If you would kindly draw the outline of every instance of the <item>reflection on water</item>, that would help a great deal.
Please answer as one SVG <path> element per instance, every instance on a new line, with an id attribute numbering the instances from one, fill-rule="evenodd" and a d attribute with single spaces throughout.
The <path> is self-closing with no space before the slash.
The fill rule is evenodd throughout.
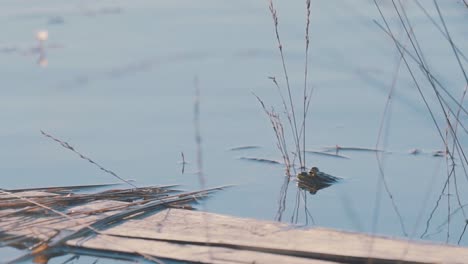
<path id="1" fill-rule="evenodd" d="M 38 49 L 39 56 L 38 60 L 38 64 L 43 67 L 45 67 L 48 65 L 48 61 L 46 57 L 45 47 L 44 44 L 46 40 L 47 42 L 48 36 L 48 31 L 44 30 L 41 30 L 36 33 L 36 38 L 39 42 Z"/>

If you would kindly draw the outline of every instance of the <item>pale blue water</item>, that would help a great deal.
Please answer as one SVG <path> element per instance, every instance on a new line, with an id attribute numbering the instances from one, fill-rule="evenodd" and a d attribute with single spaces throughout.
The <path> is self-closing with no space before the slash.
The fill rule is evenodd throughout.
<path id="1" fill-rule="evenodd" d="M 105 183 L 114 182 L 112 178 L 40 134 L 40 129 L 68 142 L 78 150 L 125 178 L 134 179 L 139 185 L 180 183 L 187 189 L 198 189 L 193 121 L 194 77 L 198 76 L 201 93 L 201 124 L 204 170 L 208 186 L 236 184 L 206 201 L 206 211 L 273 221 L 277 212 L 284 171 L 282 166 L 239 160 L 241 156 L 280 159 L 270 124 L 252 93 L 256 92 L 267 104 L 282 109 L 277 93 L 268 76 L 276 76 L 282 83 L 282 70 L 271 19 L 266 1 L 157 1 L 45 1 L 37 2 L 4 0 L 0 9 L 0 119 L 3 124 L 0 130 L 0 173 L 2 188 Z M 382 21 L 372 1 L 312 1 L 309 84 L 314 87 L 307 130 L 307 147 L 313 149 L 329 146 L 374 147 L 388 92 L 396 67 L 397 53 L 392 42 L 371 20 Z M 447 175 L 445 158 L 431 157 L 430 152 L 444 148 L 443 144 L 421 99 L 406 69 L 402 66 L 392 102 L 387 148 L 392 153 L 385 155 L 385 176 L 408 233 L 417 239 L 424 230 L 426 220 L 440 193 Z M 340 152 L 351 159 L 343 159 L 314 155 L 307 155 L 308 167 L 316 166 L 327 173 L 345 178 L 343 182 L 308 196 L 307 204 L 316 225 L 402 237 L 400 224 L 387 194 L 377 186 L 379 175 L 375 154 L 366 152 Z M 431 69 L 459 100 L 465 83 L 449 45 L 415 4 L 408 4 L 407 11 Z M 280 1 L 277 5 L 280 27 L 291 83 L 300 99 L 303 84 L 304 2 Z M 445 1 L 440 4 L 452 37 L 462 51 L 466 52 L 468 11 L 460 1 Z M 38 55 L 28 52 L 37 45 L 34 35 L 37 30 L 48 30 L 47 67 L 37 66 Z M 452 216 L 449 242 L 456 244 L 464 225 L 462 213 Z M 290 183 L 283 221 L 290 221 L 296 198 L 296 184 Z M 430 233 L 447 218 L 447 196 L 444 196 L 431 224 Z M 462 202 L 466 201 L 467 182 L 460 170 L 457 176 Z M 427 84 L 423 82 L 430 104 L 436 107 L 437 103 Z M 446 241 L 446 225 L 442 232 L 428 238 L 436 241 Z M 228 151 L 229 147 L 259 145 L 259 149 Z M 181 174 L 181 151 L 189 162 L 185 174 Z M 397 23 L 391 4 L 387 3 L 381 7 Z M 374 217 L 376 192 L 381 196 L 378 218 Z M 437 15 L 431 1 L 423 1 L 432 16 Z M 413 156 L 407 153 L 412 148 L 423 149 L 424 154 Z M 458 207 L 455 197 L 451 196 L 451 212 Z M 302 204 L 298 223 L 305 224 Z M 442 112 L 435 107 L 437 120 L 442 120 Z M 460 132 L 462 144 L 466 144 L 466 135 Z M 468 244 L 466 236 L 460 242 L 464 245 Z M 405 36 L 395 28 L 399 37 Z"/>

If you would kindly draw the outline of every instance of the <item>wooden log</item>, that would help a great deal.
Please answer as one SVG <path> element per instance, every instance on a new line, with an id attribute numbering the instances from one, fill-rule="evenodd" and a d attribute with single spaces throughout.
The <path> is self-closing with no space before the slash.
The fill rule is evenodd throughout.
<path id="1" fill-rule="evenodd" d="M 200 252 L 198 247 L 208 247 L 234 250 L 247 251 L 253 256 L 258 253 L 309 259 L 317 259 L 329 261 L 365 263 L 371 258 L 373 263 L 393 263 L 397 261 L 416 263 L 468 263 L 468 249 L 460 247 L 415 241 L 388 238 L 322 228 L 299 229 L 289 225 L 275 222 L 262 221 L 232 217 L 217 214 L 175 209 L 168 209 L 149 217 L 138 220 L 131 220 L 101 232 L 106 238 L 100 236 L 84 241 L 75 240 L 68 241 L 67 245 L 110 250 L 121 250 L 126 247 L 132 248 L 131 243 L 154 245 L 153 242 L 164 242 L 187 246 L 187 255 L 193 248 L 193 253 Z M 116 236 L 121 238 L 118 244 L 104 242 L 105 240 Z M 154 256 L 171 257 L 167 255 L 162 256 L 158 255 L 158 246 L 153 249 Z M 177 250 L 173 255 L 178 255 L 181 249 Z M 129 239 L 127 244 L 124 239 Z M 252 257 L 252 262 L 257 259 Z"/>

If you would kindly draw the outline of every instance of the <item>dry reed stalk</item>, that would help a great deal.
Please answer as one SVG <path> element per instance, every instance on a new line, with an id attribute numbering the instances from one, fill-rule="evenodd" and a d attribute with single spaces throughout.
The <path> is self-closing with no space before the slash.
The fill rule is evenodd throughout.
<path id="1" fill-rule="evenodd" d="M 269 77 L 272 81 L 278 92 L 291 134 L 293 140 L 295 152 L 292 152 L 293 157 L 291 158 L 288 146 L 287 136 L 285 132 L 283 123 L 279 113 L 275 111 L 274 107 L 267 108 L 259 96 L 254 94 L 271 123 L 276 139 L 276 145 L 281 154 L 285 166 L 286 178 L 281 187 L 278 210 L 275 219 L 281 221 L 283 213 L 286 208 L 286 201 L 288 188 L 290 181 L 291 173 L 291 169 L 296 173 L 295 162 L 296 158 L 298 158 L 301 172 L 306 172 L 306 123 L 308 111 L 312 94 L 312 89 L 308 87 L 308 62 L 310 38 L 309 33 L 310 29 L 311 1 L 307 0 L 305 2 L 306 17 L 305 28 L 305 45 L 304 80 L 302 95 L 302 103 L 300 104 L 293 99 L 293 92 L 290 84 L 283 46 L 279 32 L 279 26 L 277 10 L 274 5 L 273 0 L 269 0 L 269 10 L 273 21 L 274 31 L 280 55 L 283 75 L 286 85 L 285 89 L 282 88 L 275 77 Z M 295 209 L 291 220 L 297 222 L 300 203 L 300 192 L 298 189 L 298 195 L 296 199 Z M 302 121 L 298 127 L 301 116 L 296 117 L 297 107 L 302 104 Z M 305 197 L 304 202 L 306 217 L 308 223 L 309 216 L 313 219 L 307 209 Z M 287 96 L 283 96 L 283 90 L 286 90 Z"/>
<path id="2" fill-rule="evenodd" d="M 277 10 L 274 5 L 273 0 L 269 0 L 269 9 L 273 22 L 275 35 L 280 55 L 284 80 L 285 78 L 287 98 L 283 95 L 282 89 L 275 77 L 269 77 L 277 88 L 292 136 L 294 144 L 294 158 L 291 162 L 287 149 L 287 145 L 284 131 L 284 127 L 278 113 L 273 110 L 268 110 L 258 96 L 255 95 L 260 103 L 271 122 L 277 139 L 277 144 L 287 165 L 286 174 L 290 177 L 290 167 L 293 167 L 296 156 L 299 160 L 300 170 L 305 172 L 306 168 L 305 148 L 306 142 L 306 122 L 312 91 L 307 85 L 308 77 L 308 56 L 310 40 L 309 32 L 310 28 L 311 0 L 305 0 L 306 14 L 305 39 L 305 55 L 304 78 L 304 83 L 302 99 L 302 121 L 299 127 L 296 115 L 297 105 L 293 99 L 293 93 L 291 87 L 283 49 L 283 46 L 279 32 L 279 26 Z"/>
<path id="3" fill-rule="evenodd" d="M 306 0 L 306 17 L 305 40 L 305 57 L 304 74 L 304 78 L 303 101 L 303 121 L 301 126 L 303 145 L 303 162 L 302 166 L 304 171 L 305 169 L 306 161 L 306 157 L 305 153 L 306 149 L 306 122 L 308 106 L 310 101 L 310 96 L 308 100 L 307 94 L 308 90 L 307 86 L 308 76 L 308 55 L 310 39 L 309 36 L 310 19 L 311 9 L 310 10 L 311 0 Z"/>
<path id="4" fill-rule="evenodd" d="M 415 2 L 448 42 L 452 50 L 459 68 L 465 81 L 465 88 L 460 100 L 457 100 L 439 80 L 432 74 L 426 61 L 420 45 L 401 0 L 398 1 L 399 6 L 392 0 L 393 8 L 410 44 L 411 51 L 399 42 L 393 34 L 376 1 L 374 1 L 385 24 L 385 28 L 377 23 L 384 32 L 391 37 L 404 62 L 407 69 L 429 113 L 444 146 L 444 154 L 446 158 L 446 179 L 439 196 L 426 222 L 426 227 L 420 238 L 428 236 L 430 223 L 443 197 L 447 195 L 447 219 L 445 224 L 447 227 L 446 242 L 449 242 L 451 233 L 452 204 L 451 193 L 453 190 L 456 195 L 456 201 L 465 219 L 465 225 L 458 241 L 459 244 L 468 226 L 467 216 L 463 208 L 457 180 L 456 167 L 458 159 L 468 182 L 468 159 L 465 154 L 464 149 L 460 141 L 457 133 L 458 127 L 462 128 L 464 132 L 468 134 L 468 131 L 460 120 L 460 112 L 468 113 L 463 106 L 463 103 L 468 85 L 468 80 L 467 75 L 461 60 L 467 61 L 466 57 L 455 44 L 449 32 L 437 1 L 433 1 L 436 10 L 441 23 L 442 27 L 438 25 L 421 4 L 416 0 Z M 443 117 L 443 121 L 437 120 L 434 107 L 429 104 L 427 98 L 429 95 L 423 91 L 423 86 L 419 83 L 407 61 L 403 54 L 407 54 L 409 58 L 415 62 L 427 80 L 431 89 L 434 94 Z M 459 108 L 455 111 L 444 97 L 441 91 Z M 443 133 L 441 128 L 444 124 L 446 128 Z"/>
<path id="5" fill-rule="evenodd" d="M 286 140 L 285 138 L 284 129 L 281 120 L 279 116 L 274 110 L 275 109 L 269 110 L 267 109 L 264 103 L 258 96 L 254 94 L 254 95 L 257 99 L 258 100 L 269 119 L 276 136 L 277 143 L 276 145 L 280 152 L 282 156 L 282 158 L 286 167 L 286 175 L 291 176 L 290 169 L 292 165 L 289 157 Z"/>
<path id="6" fill-rule="evenodd" d="M 457 48 L 452 39 L 446 25 L 445 20 L 439 7 L 438 3 L 434 1 L 435 6 L 444 30 L 446 38 L 449 43 L 451 47 L 459 67 L 464 77 L 465 81 L 465 88 L 460 101 L 460 105 L 462 105 L 466 94 L 466 90 L 468 86 L 468 78 L 466 72 L 462 63 L 461 62 L 459 53 L 461 53 Z M 458 204 L 462 210 L 465 220 L 465 227 L 458 240 L 458 243 L 460 243 L 466 229 L 466 223 L 468 223 L 468 219 L 462 205 L 460 198 L 457 181 L 456 180 L 456 173 L 455 169 L 456 163 L 453 155 L 449 155 L 451 163 L 451 169 L 448 173 L 448 182 L 450 180 L 450 176 L 453 176 L 454 182 L 454 186 Z M 447 133 L 446 131 L 447 138 L 450 134 L 452 136 L 453 140 L 451 153 L 454 153 L 455 149 L 457 149 L 459 155 L 464 154 L 460 144 L 458 140 L 457 131 L 458 126 L 459 122 L 455 122 L 455 127 L 453 130 L 452 128 L 450 119 L 447 119 Z M 448 189 L 447 204 L 448 202 L 447 223 L 447 229 L 446 242 L 449 243 L 450 233 L 450 221 L 451 217 L 450 194 L 450 189 Z M 461 109 L 460 107 L 457 112 L 457 116 L 454 117 L 456 121 L 459 121 L 459 116 Z M 462 163 L 463 168 L 465 172 L 465 176 L 468 176 L 464 163 Z M 449 152 L 448 145 L 445 152 Z M 450 182 L 448 184 L 448 188 L 450 188 Z M 447 171 L 449 167 L 447 164 Z M 451 106 L 446 106 L 449 108 Z M 448 158 L 447 161 L 448 164 Z"/>
<path id="7" fill-rule="evenodd" d="M 300 139 L 297 122 L 295 105 L 292 97 L 292 93 L 287 69 L 285 60 L 285 56 L 283 50 L 283 45 L 279 34 L 277 9 L 276 11 L 273 1 L 269 0 L 269 10 L 272 17 L 274 26 L 276 39 L 281 59 L 284 78 L 285 78 L 288 103 L 287 105 L 286 100 L 281 91 L 281 89 L 278 83 L 274 77 L 270 77 L 278 89 L 280 97 L 281 97 L 285 113 L 287 115 L 291 132 L 293 136 L 294 143 L 297 157 L 298 157 L 301 168 L 305 166 L 303 159 L 300 143 Z"/>
<path id="8" fill-rule="evenodd" d="M 81 159 L 83 159 L 96 166 L 102 171 L 111 175 L 116 178 L 133 187 L 134 188 L 138 188 L 138 187 L 130 182 L 130 181 L 126 180 L 119 176 L 114 172 L 103 167 L 99 164 L 88 157 L 84 155 L 79 152 L 73 147 L 68 143 L 57 138 L 41 130 L 41 134 L 42 134 L 46 137 L 51 139 L 58 143 L 63 147 L 73 152 L 78 155 Z"/>
<path id="9" fill-rule="evenodd" d="M 396 39 L 389 26 L 385 17 L 382 12 L 380 7 L 378 3 L 374 0 L 374 2 L 385 24 L 386 28 L 395 44 L 400 55 L 416 86 L 420 94 L 434 121 L 438 131 L 442 138 L 443 138 L 442 134 L 438 125 L 435 121 L 435 117 L 423 93 L 420 85 L 418 81 L 417 81 L 411 68 L 409 65 L 402 49 L 403 45 L 396 45 Z M 396 6 L 396 4 L 392 1 L 394 8 L 396 12 L 399 16 L 403 27 L 413 47 L 415 47 L 414 41 L 412 40 L 412 36 L 405 23 L 401 18 L 400 12 Z M 393 207 L 395 212 L 398 216 L 403 230 L 403 222 L 400 214 L 398 208 L 393 199 L 393 197 L 386 187 L 387 193 L 391 200 L 394 206 Z M 422 64 L 421 56 L 418 56 L 419 60 Z M 381 176 L 381 180 L 383 180 L 382 178 Z"/>

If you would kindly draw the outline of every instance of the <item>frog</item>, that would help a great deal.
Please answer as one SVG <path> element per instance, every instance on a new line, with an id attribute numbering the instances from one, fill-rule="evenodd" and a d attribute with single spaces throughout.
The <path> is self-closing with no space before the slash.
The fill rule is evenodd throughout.
<path id="1" fill-rule="evenodd" d="M 312 167 L 309 172 L 304 171 L 298 174 L 296 178 L 297 178 L 298 187 L 305 190 L 309 191 L 310 194 L 316 194 L 318 190 L 328 187 L 335 183 L 340 182 L 341 178 L 330 175 L 319 170 L 318 167 Z"/>

